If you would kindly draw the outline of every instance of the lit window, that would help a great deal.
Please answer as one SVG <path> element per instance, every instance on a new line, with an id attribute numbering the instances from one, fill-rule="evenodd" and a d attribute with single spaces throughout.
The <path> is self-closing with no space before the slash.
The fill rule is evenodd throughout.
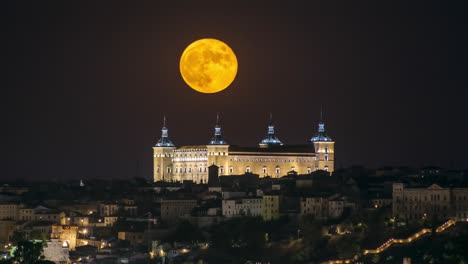
<path id="1" fill-rule="evenodd" d="M 311 172 L 311 168 L 309 166 L 307 169 L 307 173 L 310 174 Z"/>
<path id="2" fill-rule="evenodd" d="M 330 170 L 329 169 L 328 166 L 325 166 L 324 169 L 326 171 Z"/>
<path id="3" fill-rule="evenodd" d="M 280 168 L 278 167 L 276 167 L 276 174 L 279 174 L 280 172 Z"/>
<path id="4" fill-rule="evenodd" d="M 245 173 L 250 173 L 251 172 L 250 167 L 251 166 L 247 166 L 245 171 L 247 172 Z"/>
<path id="5" fill-rule="evenodd" d="M 266 174 L 267 172 L 267 168 L 265 165 L 263 168 L 263 173 Z"/>

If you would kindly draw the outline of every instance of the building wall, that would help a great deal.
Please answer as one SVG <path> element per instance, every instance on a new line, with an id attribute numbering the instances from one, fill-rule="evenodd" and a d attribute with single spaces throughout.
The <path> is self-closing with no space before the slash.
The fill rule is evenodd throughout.
<path id="1" fill-rule="evenodd" d="M 242 198 L 244 199 L 222 200 L 222 208 L 223 216 L 230 218 L 230 217 L 243 216 L 261 216 L 263 207 L 263 198 Z"/>
<path id="2" fill-rule="evenodd" d="M 63 242 L 58 239 L 51 239 L 51 241 L 48 241 L 46 245 L 44 246 L 43 250 L 43 254 L 46 260 L 52 261 L 58 264 L 64 264 L 68 263 L 69 255 L 69 249 L 68 244 Z"/>
<path id="3" fill-rule="evenodd" d="M 453 202 L 452 204 L 454 211 L 453 215 L 457 218 L 457 220 L 467 221 L 468 219 L 468 188 L 454 188 L 453 190 L 452 188 L 451 198 Z"/>
<path id="4" fill-rule="evenodd" d="M 301 198 L 301 205 L 300 203 L 301 210 L 301 214 L 304 215 L 312 215 L 317 218 L 326 218 L 328 214 L 328 210 L 327 206 L 328 204 L 328 200 L 322 197 L 305 197 Z"/>
<path id="5" fill-rule="evenodd" d="M 189 215 L 191 211 L 197 204 L 197 200 L 161 200 L 161 218 L 163 222 L 170 223 L 176 221 L 182 216 L 185 215 Z"/>
<path id="6" fill-rule="evenodd" d="M 315 169 L 325 170 L 331 172 L 335 171 L 334 170 L 334 142 L 314 142 L 314 146 L 316 154 L 317 154 L 316 158 Z"/>
<path id="7" fill-rule="evenodd" d="M 118 214 L 119 206 L 116 204 L 100 204 L 99 207 L 99 212 L 101 216 L 114 216 Z"/>
<path id="8" fill-rule="evenodd" d="M 53 225 L 52 227 L 52 231 L 51 238 L 54 239 L 58 239 L 63 242 L 64 241 L 68 242 L 69 248 L 70 250 L 74 250 L 76 246 L 76 241 L 78 229 L 78 226 L 71 226 Z"/>
<path id="9" fill-rule="evenodd" d="M 206 145 L 174 147 L 154 147 L 154 181 L 158 181 L 163 179 L 180 181 L 187 180 L 191 180 L 197 183 L 207 182 L 208 178 L 208 166 L 214 164 L 219 167 L 219 175 L 239 175 L 249 171 L 262 177 L 268 176 L 273 177 L 279 177 L 285 175 L 290 171 L 295 171 L 299 174 L 308 174 L 316 170 L 326 170 L 332 172 L 334 171 L 334 142 L 314 142 L 314 148 L 317 153 L 309 152 L 300 153 L 248 152 L 241 152 L 229 151 L 229 145 Z"/>
<path id="10" fill-rule="evenodd" d="M 0 220 L 0 243 L 6 243 L 10 242 L 10 238 L 15 230 L 16 226 L 16 222 L 13 220 Z"/>
<path id="11" fill-rule="evenodd" d="M 465 220 L 468 216 L 468 188 L 443 188 L 435 184 L 432 185 L 427 188 L 406 188 L 402 183 L 395 183 L 393 186 L 393 212 L 394 216 L 412 220 L 413 219 L 417 219 L 426 218 L 430 219 L 434 217 L 440 219 L 451 218 L 455 218 L 459 220 Z"/>
<path id="12" fill-rule="evenodd" d="M 262 205 L 262 218 L 265 220 L 271 220 L 278 219 L 280 215 L 279 214 L 279 195 L 265 195 L 263 196 Z"/>
<path id="13" fill-rule="evenodd" d="M 0 220 L 18 220 L 19 214 L 19 205 L 15 204 L 0 204 Z"/>
<path id="14" fill-rule="evenodd" d="M 118 239 L 120 240 L 124 240 L 129 241 L 131 245 L 135 245 L 140 244 L 144 242 L 144 233 L 142 232 L 118 232 Z"/>

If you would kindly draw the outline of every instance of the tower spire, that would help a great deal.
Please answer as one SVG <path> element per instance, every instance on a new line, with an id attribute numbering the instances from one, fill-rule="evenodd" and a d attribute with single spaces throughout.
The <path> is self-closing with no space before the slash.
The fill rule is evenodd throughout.
<path id="1" fill-rule="evenodd" d="M 323 122 L 323 105 L 321 105 L 320 110 L 320 121 Z"/>
<path id="2" fill-rule="evenodd" d="M 272 113 L 270 111 L 270 118 L 269 122 L 267 135 L 259 144 L 260 147 L 265 148 L 276 145 L 282 145 L 282 142 L 276 137 L 274 128 L 273 121 Z"/>
<path id="3" fill-rule="evenodd" d="M 210 142 L 209 141 L 209 145 L 227 145 L 227 142 L 223 139 L 221 131 L 221 127 L 219 124 L 219 112 L 217 112 L 216 119 L 215 131 L 214 136 Z"/>
<path id="4" fill-rule="evenodd" d="M 320 118 L 318 126 L 318 130 L 316 134 L 310 140 L 311 142 L 324 141 L 332 141 L 332 140 L 325 132 L 325 125 L 323 117 L 323 104 L 320 108 Z"/>
<path id="5" fill-rule="evenodd" d="M 156 147 L 173 147 L 175 146 L 171 140 L 169 138 L 168 134 L 168 130 L 166 126 L 166 117 L 164 113 L 163 120 L 163 125 L 162 130 L 161 137 L 158 142 L 157 141 Z"/>

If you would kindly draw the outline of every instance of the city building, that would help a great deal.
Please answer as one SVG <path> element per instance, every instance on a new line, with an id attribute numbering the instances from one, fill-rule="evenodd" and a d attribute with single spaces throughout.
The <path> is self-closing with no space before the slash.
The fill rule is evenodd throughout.
<path id="1" fill-rule="evenodd" d="M 334 141 L 326 134 L 324 121 L 321 115 L 317 133 L 304 145 L 284 145 L 276 135 L 273 123 L 271 118 L 268 127 L 267 135 L 262 139 L 257 147 L 242 147 L 231 145 L 223 138 L 218 116 L 213 137 L 206 145 L 199 145 L 177 146 L 170 140 L 165 117 L 163 125 L 161 138 L 153 148 L 154 174 L 154 181 L 178 181 L 189 180 L 199 183 L 206 183 L 208 179 L 208 166 L 215 165 L 219 167 L 219 175 L 238 175 L 246 173 L 253 173 L 261 176 L 280 177 L 291 171 L 301 174 L 308 174 L 316 170 L 334 171 Z"/>
<path id="2" fill-rule="evenodd" d="M 425 218 L 430 219 L 434 218 L 441 219 L 452 218 L 458 220 L 466 220 L 468 217 L 468 188 L 444 188 L 437 184 L 433 184 L 426 188 L 420 187 L 415 187 L 411 188 L 407 187 L 402 183 L 393 183 L 393 215 L 396 217 L 412 220 Z"/>
<path id="3" fill-rule="evenodd" d="M 301 215 L 311 215 L 319 219 L 337 218 L 341 217 L 344 211 L 345 203 L 343 199 L 338 195 L 317 195 L 313 196 L 301 197 L 300 206 Z"/>
<path id="4" fill-rule="evenodd" d="M 197 200 L 193 199 L 162 199 L 161 202 L 161 220 L 167 223 L 170 223 L 178 220 L 181 216 L 190 215 L 192 209 L 197 206 Z"/>
<path id="5" fill-rule="evenodd" d="M 51 241 L 47 241 L 43 248 L 43 254 L 45 258 L 45 260 L 48 260 L 56 263 L 57 264 L 67 264 L 69 260 L 69 251 L 70 251 L 68 243 L 64 240 L 63 242 L 58 239 L 51 239 Z"/>
<path id="6" fill-rule="evenodd" d="M 0 220 L 18 220 L 19 210 L 19 206 L 18 204 L 6 203 L 4 204 L 0 204 Z"/>
<path id="7" fill-rule="evenodd" d="M 274 193 L 272 192 L 273 193 L 264 194 L 262 201 L 262 216 L 263 220 L 271 220 L 278 219 L 280 215 L 280 197 L 279 193 L 275 192 Z"/>
<path id="8" fill-rule="evenodd" d="M 262 216 L 263 201 L 263 197 L 256 197 L 254 198 L 228 199 L 222 201 L 222 212 L 223 216 L 228 218 L 240 216 Z"/>
<path id="9" fill-rule="evenodd" d="M 67 243 L 70 250 L 74 250 L 76 246 L 77 235 L 78 231 L 78 226 L 58 225 L 53 225 L 52 228 L 51 239 L 58 239 L 63 242 L 62 243 L 66 242 Z"/>

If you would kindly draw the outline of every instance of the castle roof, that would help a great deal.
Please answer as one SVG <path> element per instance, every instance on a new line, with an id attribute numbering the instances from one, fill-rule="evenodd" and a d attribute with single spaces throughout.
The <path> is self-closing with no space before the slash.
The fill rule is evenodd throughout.
<path id="1" fill-rule="evenodd" d="M 320 121 L 318 126 L 318 130 L 316 134 L 310 139 L 310 142 L 329 142 L 334 141 L 326 134 L 325 129 L 325 124 L 324 124 L 322 111 L 321 109 L 320 116 Z"/>
<path id="2" fill-rule="evenodd" d="M 216 123 L 214 136 L 210 142 L 209 141 L 208 145 L 226 145 L 228 144 L 224 139 L 221 132 L 221 127 L 219 124 L 219 114 L 217 114 L 217 119 Z"/>
<path id="3" fill-rule="evenodd" d="M 168 134 L 168 130 L 166 126 L 166 119 L 164 115 L 164 118 L 162 132 L 161 138 L 160 138 L 155 146 L 158 147 L 175 147 L 174 143 L 170 140 Z"/>
<path id="4" fill-rule="evenodd" d="M 273 123 L 272 116 L 270 113 L 270 122 L 269 122 L 267 135 L 264 139 L 263 138 L 259 144 L 260 147 L 266 148 L 272 146 L 282 145 L 282 143 L 279 139 L 275 134 L 274 126 Z"/>

